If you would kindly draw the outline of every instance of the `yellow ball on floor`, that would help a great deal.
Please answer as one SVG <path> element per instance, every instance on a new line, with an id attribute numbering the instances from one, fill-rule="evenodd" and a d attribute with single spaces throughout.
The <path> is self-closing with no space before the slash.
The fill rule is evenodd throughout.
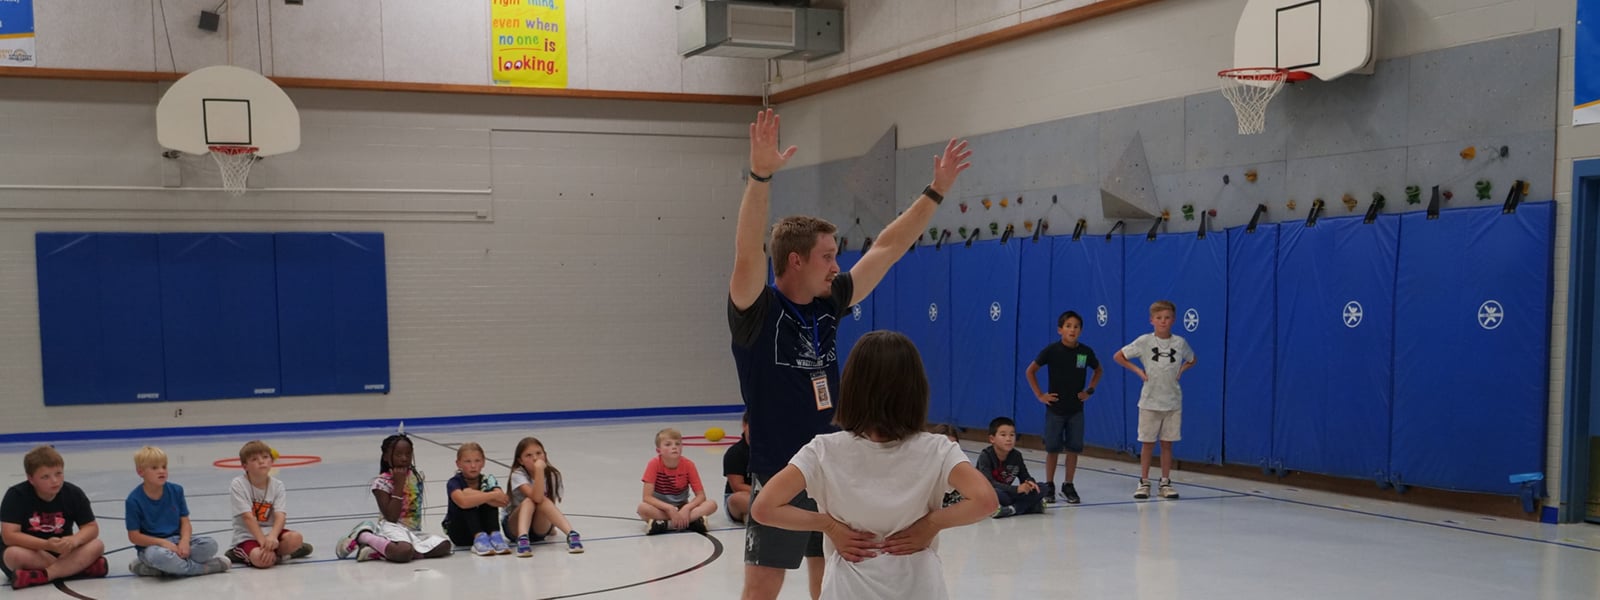
<path id="1" fill-rule="evenodd" d="M 710 442 L 718 442 L 725 436 L 725 432 L 719 427 L 710 427 L 705 433 L 705 439 Z"/>

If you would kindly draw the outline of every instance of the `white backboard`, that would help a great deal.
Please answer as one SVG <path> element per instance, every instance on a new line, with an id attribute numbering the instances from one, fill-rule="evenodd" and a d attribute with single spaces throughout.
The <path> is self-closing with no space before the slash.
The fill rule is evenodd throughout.
<path id="1" fill-rule="evenodd" d="M 256 156 L 269 156 L 296 150 L 300 143 L 300 124 L 297 110 L 286 94 L 273 82 L 251 70 L 229 66 L 212 66 L 195 71 L 178 80 L 162 97 L 157 108 L 158 141 L 163 147 L 191 154 L 207 154 L 211 145 L 252 146 L 258 148 Z"/>
<path id="2" fill-rule="evenodd" d="M 1304 72 L 1323 80 L 1330 80 L 1353 72 L 1370 74 L 1373 62 L 1374 0 L 1249 0 L 1236 28 L 1233 68 L 1274 67 Z"/>

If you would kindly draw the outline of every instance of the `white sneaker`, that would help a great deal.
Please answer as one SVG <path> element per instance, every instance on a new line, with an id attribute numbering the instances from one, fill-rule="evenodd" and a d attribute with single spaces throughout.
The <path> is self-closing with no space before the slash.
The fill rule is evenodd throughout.
<path id="1" fill-rule="evenodd" d="M 1149 499 L 1151 485 L 1147 480 L 1141 479 L 1133 496 L 1136 499 Z"/>
<path id="2" fill-rule="evenodd" d="M 1164 499 L 1179 499 L 1179 494 L 1174 488 L 1170 480 L 1171 479 L 1160 479 L 1159 492 L 1160 497 Z"/>

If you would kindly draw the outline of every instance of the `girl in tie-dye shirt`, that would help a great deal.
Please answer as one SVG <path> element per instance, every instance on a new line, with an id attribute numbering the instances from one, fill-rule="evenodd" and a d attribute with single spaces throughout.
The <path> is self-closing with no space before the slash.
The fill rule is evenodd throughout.
<path id="1" fill-rule="evenodd" d="M 383 440 L 379 476 L 373 480 L 371 489 L 381 515 L 380 522 L 366 521 L 357 525 L 339 544 L 335 551 L 342 559 L 354 552 L 358 561 L 382 559 L 392 562 L 407 562 L 419 558 L 447 557 L 452 551 L 452 546 L 445 537 L 421 531 L 424 475 L 413 467 L 413 443 L 405 434 L 394 434 Z"/>

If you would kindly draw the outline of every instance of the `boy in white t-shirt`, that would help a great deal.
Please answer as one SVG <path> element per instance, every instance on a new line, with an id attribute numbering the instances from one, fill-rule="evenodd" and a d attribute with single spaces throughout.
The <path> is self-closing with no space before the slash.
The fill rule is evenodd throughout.
<path id="1" fill-rule="evenodd" d="M 834 421 L 843 431 L 817 436 L 793 457 L 788 465 L 763 486 L 753 500 L 752 515 L 758 522 L 794 531 L 819 531 L 825 534 L 824 557 L 827 562 L 820 598 L 859 599 L 948 598 L 936 541 L 938 531 L 978 522 L 993 514 L 998 504 L 993 487 L 970 463 L 958 445 L 942 435 L 921 432 L 927 416 L 929 387 L 919 354 L 909 339 L 896 332 L 876 331 L 863 336 L 851 352 L 843 373 Z M 785 503 L 803 490 L 817 502 L 818 512 L 809 512 Z M 941 508 L 946 490 L 953 486 L 966 500 Z"/>
<path id="2" fill-rule="evenodd" d="M 269 475 L 275 459 L 271 448 L 262 441 L 254 440 L 242 445 L 239 455 L 245 474 L 233 479 L 230 486 L 233 537 L 229 557 L 235 563 L 248 564 L 256 568 L 268 568 L 287 558 L 300 558 L 310 555 L 312 546 L 304 542 L 300 533 L 286 529 L 286 490 L 282 481 Z"/>
<path id="3" fill-rule="evenodd" d="M 1150 493 L 1149 474 L 1151 458 L 1156 442 L 1160 443 L 1162 476 L 1158 493 L 1162 498 L 1175 499 L 1179 497 L 1170 480 L 1172 461 L 1172 443 L 1181 439 L 1182 392 L 1178 382 L 1183 372 L 1194 366 L 1196 360 L 1193 352 L 1183 337 L 1172 334 L 1171 329 L 1175 314 L 1175 304 L 1166 300 L 1159 300 L 1150 306 L 1150 321 L 1154 329 L 1152 333 L 1142 335 L 1118 351 L 1113 358 L 1116 362 L 1139 376 L 1143 381 L 1140 395 L 1137 436 L 1142 445 L 1140 480 L 1134 495 L 1134 499 L 1147 499 Z M 1144 368 L 1132 364 L 1130 358 L 1138 358 Z"/>

